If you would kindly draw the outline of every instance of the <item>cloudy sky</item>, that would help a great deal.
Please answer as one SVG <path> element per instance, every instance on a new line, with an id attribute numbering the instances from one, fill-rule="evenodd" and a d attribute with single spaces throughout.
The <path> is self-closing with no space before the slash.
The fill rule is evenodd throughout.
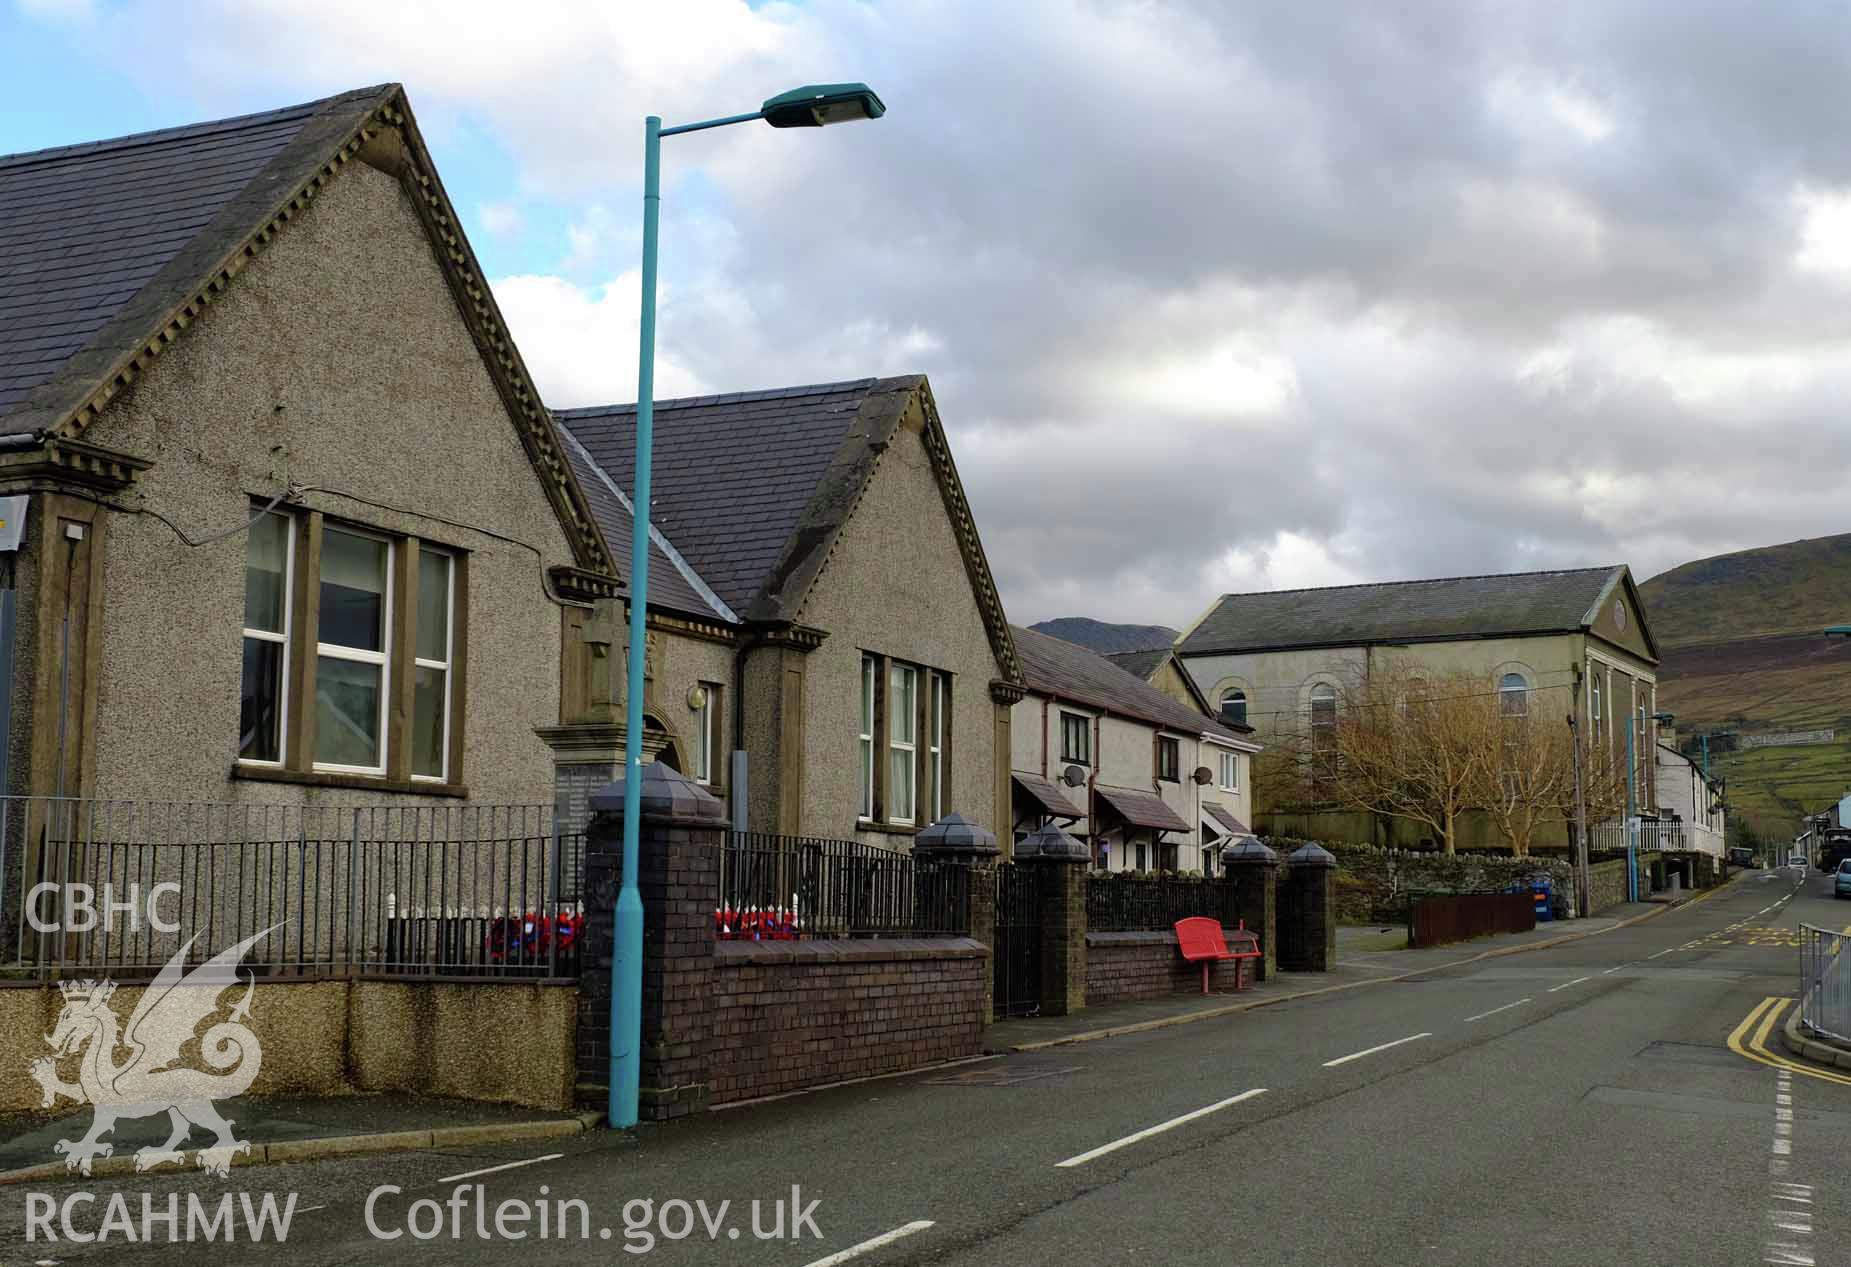
<path id="1" fill-rule="evenodd" d="M 368 83 L 401 80 L 527 358 L 555 406 L 632 398 L 642 115 L 682 121 L 738 112 L 797 83 L 865 78 L 891 111 L 880 123 L 796 133 L 742 126 L 667 142 L 659 391 L 677 395 L 916 371 L 929 373 L 1012 618 L 1070 615 L 1183 624 L 1217 592 L 1627 561 L 1641 578 L 1703 554 L 1846 530 L 1851 424 L 1851 18 L 1839 4 L 1660 2 L 1308 4 L 906 0 L 447 3 L 0 0 L 0 152 L 34 148 L 291 103 Z"/>

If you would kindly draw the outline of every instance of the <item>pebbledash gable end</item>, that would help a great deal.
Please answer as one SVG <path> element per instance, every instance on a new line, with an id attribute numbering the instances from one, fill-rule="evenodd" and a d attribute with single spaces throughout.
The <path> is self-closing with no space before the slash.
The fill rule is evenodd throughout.
<path id="1" fill-rule="evenodd" d="M 824 643 L 807 657 L 805 726 L 808 749 L 803 794 L 805 830 L 839 836 L 852 822 L 839 807 L 854 807 L 860 798 L 858 746 L 861 660 L 865 651 L 952 674 L 950 800 L 944 807 L 996 829 L 995 762 L 1007 765 L 1008 753 L 997 753 L 991 682 L 1005 676 L 973 588 L 940 481 L 924 439 L 925 406 L 917 395 L 907 407 L 803 602 L 799 623 L 829 631 Z M 884 832 L 860 829 L 850 833 L 889 847 L 905 843 Z M 930 816 L 923 806 L 915 821 L 922 827 Z"/>
<path id="2" fill-rule="evenodd" d="M 362 162 L 348 162 L 192 326 L 85 430 L 84 440 L 150 461 L 130 497 L 200 538 L 234 524 L 288 485 L 300 489 L 297 508 L 456 549 L 467 556 L 469 657 L 463 700 L 466 781 L 475 800 L 542 799 L 551 784 L 551 755 L 532 729 L 558 720 L 560 612 L 543 592 L 544 567 L 574 563 L 571 547 L 459 310 L 409 196 L 395 176 Z M 104 795 L 263 800 L 298 799 L 288 788 L 227 782 L 237 749 L 245 543 L 241 533 L 193 549 L 153 515 L 112 515 L 107 525 L 94 786 Z"/>

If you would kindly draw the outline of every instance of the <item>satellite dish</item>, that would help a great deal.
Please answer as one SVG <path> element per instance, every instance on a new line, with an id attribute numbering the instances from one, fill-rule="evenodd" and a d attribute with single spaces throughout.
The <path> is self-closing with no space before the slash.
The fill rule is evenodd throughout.
<path id="1" fill-rule="evenodd" d="M 1199 785 L 1207 785 L 1212 781 L 1213 773 L 1206 765 L 1196 767 L 1192 774 L 1193 781 Z"/>
<path id="2" fill-rule="evenodd" d="M 1087 775 L 1085 767 L 1077 764 L 1070 764 L 1061 772 L 1061 781 L 1069 787 L 1078 787 L 1085 783 Z"/>

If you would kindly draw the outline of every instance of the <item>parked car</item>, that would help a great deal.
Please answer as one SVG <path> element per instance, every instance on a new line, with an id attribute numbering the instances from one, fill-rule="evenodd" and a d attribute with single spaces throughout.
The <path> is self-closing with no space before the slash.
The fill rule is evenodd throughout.
<path id="1" fill-rule="evenodd" d="M 1851 858 L 1847 858 L 1840 863 L 1834 877 L 1834 898 L 1843 898 L 1851 895 Z"/>

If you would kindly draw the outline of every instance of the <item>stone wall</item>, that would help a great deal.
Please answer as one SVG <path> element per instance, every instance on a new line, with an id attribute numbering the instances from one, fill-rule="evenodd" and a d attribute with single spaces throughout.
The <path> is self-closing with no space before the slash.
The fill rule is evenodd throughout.
<path id="1" fill-rule="evenodd" d="M 856 941 L 722 942 L 715 945 L 709 1061 L 710 1104 L 719 1104 L 868 1076 L 898 1072 L 981 1053 L 985 1022 L 985 980 L 991 966 L 985 946 L 969 937 Z"/>
<path id="2" fill-rule="evenodd" d="M 1553 882 L 1555 916 L 1566 918 L 1573 893 L 1572 870 L 1565 861 L 1555 857 L 1512 858 L 1506 855 L 1459 853 L 1450 856 L 1436 852 L 1377 848 L 1371 845 L 1324 843 L 1337 860 L 1336 899 L 1338 921 L 1353 923 L 1392 923 L 1406 920 L 1408 894 L 1424 892 L 1444 893 L 1502 889 L 1546 874 Z M 1266 842 L 1283 856 L 1302 842 L 1270 837 Z"/>
<path id="3" fill-rule="evenodd" d="M 1611 860 L 1590 864 L 1590 914 L 1596 915 L 1627 900 L 1626 865 L 1625 860 Z"/>
<path id="4" fill-rule="evenodd" d="M 258 979 L 248 1023 L 261 1047 L 261 1065 L 251 1095 L 322 1095 L 393 1091 L 451 1096 L 553 1110 L 572 1107 L 574 994 L 571 984 L 469 983 L 377 980 L 277 981 Z M 68 1100 L 45 1110 L 38 1083 L 25 1074 L 33 1061 L 49 1053 L 43 1037 L 53 1030 L 64 1001 L 55 983 L 0 987 L 0 1067 L 11 1072 L 0 1080 L 0 1114 L 70 1112 Z M 146 987 L 124 984 L 110 997 L 109 1008 L 125 1023 Z M 61 1079 L 76 1082 L 81 1057 L 74 1053 L 58 1062 Z M 223 1004 L 228 1011 L 235 997 L 228 991 Z"/>
<path id="5" fill-rule="evenodd" d="M 1161 997 L 1201 991 L 1201 965 L 1182 960 L 1174 932 L 1165 930 L 1087 933 L 1086 1004 L 1093 1007 L 1126 1001 Z M 1255 980 L 1254 960 L 1216 962 L 1210 969 L 1210 989 L 1219 992 L 1228 992 Z"/>

